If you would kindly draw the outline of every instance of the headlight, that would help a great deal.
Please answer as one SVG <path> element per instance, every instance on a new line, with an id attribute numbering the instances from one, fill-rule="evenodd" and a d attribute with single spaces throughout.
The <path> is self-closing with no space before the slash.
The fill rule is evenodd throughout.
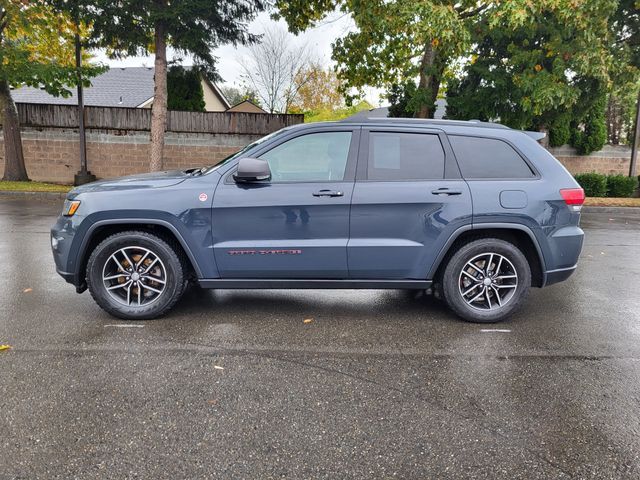
<path id="1" fill-rule="evenodd" d="M 63 216 L 72 216 L 75 214 L 79 207 L 81 202 L 78 200 L 65 200 L 63 208 L 63 213 L 62 211 Z"/>

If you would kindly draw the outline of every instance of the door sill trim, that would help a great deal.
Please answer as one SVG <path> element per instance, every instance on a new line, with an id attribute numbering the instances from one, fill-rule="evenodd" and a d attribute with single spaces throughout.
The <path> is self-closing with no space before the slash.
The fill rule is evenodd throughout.
<path id="1" fill-rule="evenodd" d="M 432 285 L 432 281 L 424 280 L 358 280 L 350 279 L 346 280 L 334 279 L 237 279 L 200 279 L 198 282 L 201 288 L 210 289 L 427 289 Z"/>

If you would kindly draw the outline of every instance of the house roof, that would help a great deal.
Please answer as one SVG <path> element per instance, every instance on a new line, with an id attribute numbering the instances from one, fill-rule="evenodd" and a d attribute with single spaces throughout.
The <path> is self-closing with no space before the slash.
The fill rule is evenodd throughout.
<path id="1" fill-rule="evenodd" d="M 154 69 L 145 67 L 132 67 L 130 68 L 112 68 L 102 74 L 91 79 L 92 86 L 84 89 L 84 104 L 89 106 L 124 107 L 136 108 L 154 97 Z M 69 88 L 73 95 L 67 98 L 52 96 L 42 89 L 30 87 L 22 87 L 12 91 L 12 97 L 16 103 L 31 103 L 77 105 L 77 97 L 75 88 Z"/>
<path id="2" fill-rule="evenodd" d="M 211 82 L 208 78 L 204 78 L 204 82 L 214 91 L 219 98 L 226 109 L 229 109 L 231 106 L 229 102 L 218 86 L 213 82 Z"/>
<path id="3" fill-rule="evenodd" d="M 249 100 L 244 100 L 229 108 L 228 111 L 232 112 L 236 111 L 240 112 L 267 113 L 264 109 L 257 105 L 253 102 Z"/>
<path id="4" fill-rule="evenodd" d="M 84 102 L 86 106 L 123 107 L 137 108 L 150 103 L 154 96 L 154 67 L 128 67 L 126 68 L 111 68 L 102 74 L 91 79 L 92 86 L 84 89 Z M 22 87 L 12 90 L 12 97 L 16 103 L 55 104 L 64 105 L 77 105 L 77 93 L 75 88 L 68 88 L 73 94 L 67 98 L 52 96 L 42 89 L 30 87 Z M 206 82 L 219 98 L 226 108 L 230 106 L 226 98 L 214 83 L 205 78 Z"/>

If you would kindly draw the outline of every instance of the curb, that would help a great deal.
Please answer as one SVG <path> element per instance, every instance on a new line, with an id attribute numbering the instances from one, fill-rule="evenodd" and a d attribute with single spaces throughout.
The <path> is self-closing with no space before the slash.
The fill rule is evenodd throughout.
<path id="1" fill-rule="evenodd" d="M 20 191 L 0 190 L 0 196 L 3 197 L 14 196 L 12 197 L 35 198 L 58 199 L 65 199 L 67 195 L 67 192 L 49 192 L 27 191 Z"/>
<path id="2" fill-rule="evenodd" d="M 640 207 L 627 207 L 613 206 L 609 207 L 605 206 L 583 206 L 582 211 L 584 213 L 602 213 L 621 214 L 625 214 L 640 215 Z"/>

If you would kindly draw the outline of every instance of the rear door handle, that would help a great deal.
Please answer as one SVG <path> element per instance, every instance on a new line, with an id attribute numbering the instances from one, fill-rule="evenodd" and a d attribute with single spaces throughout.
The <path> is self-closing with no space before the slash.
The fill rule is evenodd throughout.
<path id="1" fill-rule="evenodd" d="M 462 190 L 456 190 L 444 187 L 432 191 L 431 193 L 435 195 L 445 195 L 449 196 L 456 195 L 460 195 L 463 193 Z"/>
<path id="2" fill-rule="evenodd" d="M 344 195 L 343 192 L 339 191 L 335 191 L 326 189 L 324 189 L 317 192 L 314 192 L 313 195 L 315 197 L 341 197 Z"/>

